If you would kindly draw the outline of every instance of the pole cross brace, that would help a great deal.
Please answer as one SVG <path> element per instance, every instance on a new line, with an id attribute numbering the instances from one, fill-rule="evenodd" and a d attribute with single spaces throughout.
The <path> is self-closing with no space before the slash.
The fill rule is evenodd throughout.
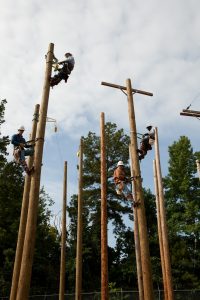
<path id="1" fill-rule="evenodd" d="M 101 85 L 109 86 L 110 87 L 117 88 L 121 90 L 127 90 L 127 87 L 123 86 L 110 83 L 105 82 L 101 82 Z M 131 89 L 132 93 L 137 93 L 149 96 L 153 96 L 153 93 L 148 92 L 136 89 Z"/>
<path id="2" fill-rule="evenodd" d="M 121 88 L 120 89 L 127 97 L 127 93 Z M 132 91 L 133 96 L 136 92 Z"/>
<path id="3" fill-rule="evenodd" d="M 127 97 L 127 93 L 121 88 L 120 89 Z"/>

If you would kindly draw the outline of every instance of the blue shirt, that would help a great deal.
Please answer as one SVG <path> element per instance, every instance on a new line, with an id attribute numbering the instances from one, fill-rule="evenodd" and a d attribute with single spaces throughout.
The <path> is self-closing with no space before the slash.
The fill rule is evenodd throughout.
<path id="1" fill-rule="evenodd" d="M 29 147 L 26 145 L 26 140 L 19 134 L 14 134 L 11 139 L 11 142 L 14 146 L 15 147 L 19 146 L 21 142 L 22 143 L 25 144 L 25 147 Z"/>

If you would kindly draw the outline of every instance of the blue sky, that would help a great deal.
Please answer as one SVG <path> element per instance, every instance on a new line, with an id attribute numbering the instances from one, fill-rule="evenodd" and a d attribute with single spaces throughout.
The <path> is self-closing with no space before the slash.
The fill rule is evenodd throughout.
<path id="1" fill-rule="evenodd" d="M 2 129 L 2 134 L 11 136 L 16 131 L 18 126 L 23 124 L 26 128 L 25 137 L 28 137 L 32 125 L 31 122 L 35 104 L 40 103 L 42 91 L 45 67 L 45 56 L 50 42 L 55 43 L 55 56 L 62 60 L 66 51 L 74 54 L 76 64 L 67 84 L 62 83 L 50 91 L 48 117 L 56 119 L 58 126 L 58 132 L 54 134 L 53 123 L 47 123 L 41 183 L 55 202 L 53 210 L 55 214 L 61 209 L 63 172 L 64 159 L 68 161 L 68 201 L 71 194 L 76 193 L 78 188 L 76 167 L 77 161 L 76 152 L 79 146 L 80 137 L 91 131 L 99 133 L 100 113 L 104 111 L 106 121 L 110 121 L 115 123 L 129 135 L 129 126 L 126 97 L 118 90 L 101 86 L 101 81 L 125 85 L 127 77 L 131 79 L 133 88 L 145 90 L 154 93 L 153 97 L 138 95 L 134 96 L 138 132 L 144 132 L 147 125 L 151 124 L 158 127 L 160 142 L 161 160 L 163 175 L 167 174 L 168 146 L 182 135 L 188 136 L 195 151 L 199 151 L 199 120 L 192 118 L 179 116 L 180 111 L 192 103 L 191 109 L 199 111 L 200 95 L 199 79 L 200 75 L 200 41 L 199 37 L 200 19 L 200 2 L 196 0 L 179 0 L 173 1 L 145 0 L 141 1 L 131 0 L 87 0 L 31 1 L 19 0 L 15 3 L 11 0 L 0 0 L 1 11 L 0 26 L 0 36 L 1 40 L 0 57 L 1 78 L 0 83 L 0 99 L 6 98 L 8 102 L 5 116 L 6 122 Z M 150 187 L 153 191 L 152 160 L 154 154 L 153 150 L 141 164 L 145 187 Z"/>

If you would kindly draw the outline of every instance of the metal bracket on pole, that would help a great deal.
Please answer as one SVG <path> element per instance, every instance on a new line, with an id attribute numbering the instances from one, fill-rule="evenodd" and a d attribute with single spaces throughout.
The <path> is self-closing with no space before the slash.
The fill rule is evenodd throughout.
<path id="1" fill-rule="evenodd" d="M 121 88 L 120 89 L 127 97 L 127 93 Z"/>

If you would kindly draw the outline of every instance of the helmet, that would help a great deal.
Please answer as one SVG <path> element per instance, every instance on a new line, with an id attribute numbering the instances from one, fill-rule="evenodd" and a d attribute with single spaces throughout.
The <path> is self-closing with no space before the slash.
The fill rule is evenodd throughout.
<path id="1" fill-rule="evenodd" d="M 66 58 L 72 56 L 72 54 L 70 53 L 65 53 L 65 56 Z"/>
<path id="2" fill-rule="evenodd" d="M 25 129 L 25 127 L 22 125 L 18 127 L 18 132 L 19 130 L 24 131 Z"/>
<path id="3" fill-rule="evenodd" d="M 117 166 L 124 166 L 123 161 L 119 161 L 117 164 Z"/>
<path id="4" fill-rule="evenodd" d="M 149 130 L 147 131 L 151 131 L 151 130 L 153 126 L 150 125 L 145 128 Z"/>

